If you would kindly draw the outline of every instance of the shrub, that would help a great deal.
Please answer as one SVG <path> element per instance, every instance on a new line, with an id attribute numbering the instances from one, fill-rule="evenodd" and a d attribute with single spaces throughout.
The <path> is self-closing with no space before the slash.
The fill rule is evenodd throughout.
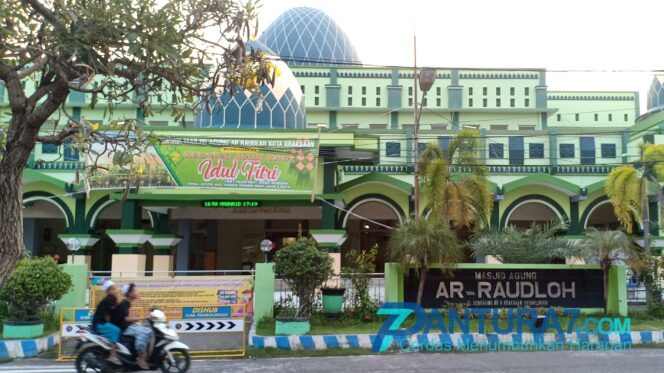
<path id="1" fill-rule="evenodd" d="M 377 303 L 372 300 L 369 293 L 371 279 L 371 275 L 375 270 L 375 262 L 379 246 L 375 245 L 369 250 L 352 250 L 346 254 L 346 258 L 349 263 L 347 267 L 342 271 L 345 277 L 349 279 L 352 287 L 351 292 L 351 305 L 353 312 L 359 319 L 367 321 L 372 319 L 378 307 Z"/>
<path id="2" fill-rule="evenodd" d="M 68 292 L 72 286 L 71 276 L 63 271 L 51 257 L 25 259 L 21 260 L 14 271 L 4 285 L 0 297 L 7 305 L 8 317 L 15 320 L 38 320 L 44 308 L 52 302 L 58 300 Z"/>
<path id="3" fill-rule="evenodd" d="M 312 313 L 315 297 L 315 290 L 331 277 L 333 273 L 332 260 L 327 253 L 320 251 L 316 248 L 315 241 L 309 238 L 299 238 L 297 241 L 281 249 L 276 253 L 274 261 L 275 265 L 275 274 L 287 282 L 293 292 L 299 299 L 298 309 L 295 315 L 297 317 L 310 317 Z"/>

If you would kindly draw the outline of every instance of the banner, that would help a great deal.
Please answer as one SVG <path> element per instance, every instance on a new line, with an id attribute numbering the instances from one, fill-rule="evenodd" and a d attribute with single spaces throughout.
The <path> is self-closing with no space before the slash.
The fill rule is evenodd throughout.
<path id="1" fill-rule="evenodd" d="M 310 193 L 313 189 L 314 172 L 317 159 L 317 139 L 259 139 L 239 138 L 217 139 L 194 139 L 182 138 L 167 140 L 150 147 L 140 154 L 129 155 L 109 154 L 97 145 L 92 149 L 96 156 L 87 156 L 88 169 L 97 171 L 86 175 L 90 189 L 105 189 L 122 187 L 128 185 L 146 187 L 203 187 L 228 190 L 284 192 L 303 192 Z"/>
<path id="2" fill-rule="evenodd" d="M 246 316 L 253 316 L 253 276 L 183 276 L 181 277 L 119 277 L 111 279 L 119 289 L 125 284 L 134 283 L 138 291 L 139 298 L 134 302 L 133 307 L 141 307 L 148 313 L 153 306 L 165 310 L 169 307 L 182 307 L 227 306 L 239 304 L 246 304 Z M 90 306 L 95 307 L 105 295 L 100 285 L 110 277 L 93 277 L 91 283 L 91 291 Z M 242 307 L 235 307 L 235 313 L 242 312 Z M 222 313 L 227 308 L 213 308 Z M 244 316 L 233 314 L 229 316 Z"/>
<path id="3" fill-rule="evenodd" d="M 456 269 L 451 276 L 446 276 L 438 269 L 433 269 L 428 272 L 422 298 L 422 306 L 426 308 L 437 308 L 450 304 L 459 304 L 474 308 L 558 307 L 575 308 L 604 308 L 603 289 L 603 278 L 601 269 Z M 414 269 L 404 280 L 404 301 L 409 302 L 416 302 L 419 279 Z"/>
<path id="4" fill-rule="evenodd" d="M 196 187 L 211 187 L 225 189 L 292 191 L 311 191 L 313 187 L 313 176 L 316 158 L 316 143 L 311 140 L 271 140 L 249 139 L 230 139 L 226 140 L 215 140 L 215 145 L 191 145 L 170 143 L 154 146 L 179 186 Z"/>

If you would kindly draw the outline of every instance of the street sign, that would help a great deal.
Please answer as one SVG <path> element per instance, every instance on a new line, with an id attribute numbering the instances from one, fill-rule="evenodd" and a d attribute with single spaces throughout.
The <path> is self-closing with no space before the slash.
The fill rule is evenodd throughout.
<path id="1" fill-rule="evenodd" d="M 241 319 L 235 319 L 233 320 L 227 319 L 225 320 L 216 320 L 194 321 L 187 321 L 183 320 L 171 321 L 169 324 L 172 329 L 179 333 L 205 333 L 212 332 L 216 333 L 223 332 L 241 332 L 244 328 L 244 321 Z"/>

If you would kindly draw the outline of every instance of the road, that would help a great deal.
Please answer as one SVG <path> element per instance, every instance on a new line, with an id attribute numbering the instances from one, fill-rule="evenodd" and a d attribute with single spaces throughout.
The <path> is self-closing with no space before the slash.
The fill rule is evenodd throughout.
<path id="1" fill-rule="evenodd" d="M 194 360 L 191 373 L 244 372 L 363 372 L 481 372 L 547 372 L 582 373 L 599 372 L 603 373 L 620 372 L 664 372 L 664 349 L 637 348 L 630 351 L 598 352 L 497 352 L 471 353 L 405 353 L 385 355 L 351 356 L 304 358 Z M 50 360 L 31 359 L 0 364 L 0 373 L 62 373 L 75 372 L 71 363 L 55 363 Z"/>

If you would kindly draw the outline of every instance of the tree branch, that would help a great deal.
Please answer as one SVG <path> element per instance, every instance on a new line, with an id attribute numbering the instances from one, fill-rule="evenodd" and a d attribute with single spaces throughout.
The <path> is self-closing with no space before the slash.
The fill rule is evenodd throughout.
<path id="1" fill-rule="evenodd" d="M 38 13 L 51 23 L 55 25 L 59 22 L 55 14 L 45 6 L 37 0 L 23 0 L 27 3 Z"/>
<path id="2" fill-rule="evenodd" d="M 68 126 L 59 132 L 58 134 L 46 136 L 38 136 L 37 141 L 48 144 L 61 145 L 70 137 L 77 133 L 79 129 L 79 127 Z"/>

